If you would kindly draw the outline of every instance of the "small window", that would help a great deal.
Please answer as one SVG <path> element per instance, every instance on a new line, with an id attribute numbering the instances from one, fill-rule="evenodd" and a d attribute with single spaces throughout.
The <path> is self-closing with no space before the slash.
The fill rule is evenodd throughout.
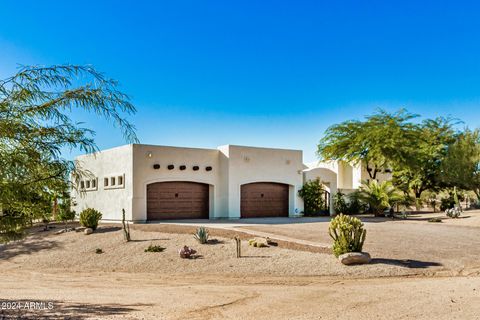
<path id="1" fill-rule="evenodd" d="M 109 183 L 109 179 L 108 178 L 104 178 L 104 186 L 107 187 L 108 187 Z"/>
<path id="2" fill-rule="evenodd" d="M 89 189 L 90 189 L 91 182 L 89 181 L 91 180 L 87 180 L 86 183 L 86 188 Z"/>
<path id="3" fill-rule="evenodd" d="M 96 188 L 96 180 L 95 179 L 91 181 L 92 188 Z"/>
<path id="4" fill-rule="evenodd" d="M 118 185 L 123 185 L 123 176 L 118 176 Z"/>
<path id="5" fill-rule="evenodd" d="M 116 183 L 115 178 L 116 177 L 111 177 L 111 186 L 115 186 Z"/>
<path id="6" fill-rule="evenodd" d="M 85 189 L 85 182 L 83 181 L 81 181 L 80 185 L 81 189 Z"/>

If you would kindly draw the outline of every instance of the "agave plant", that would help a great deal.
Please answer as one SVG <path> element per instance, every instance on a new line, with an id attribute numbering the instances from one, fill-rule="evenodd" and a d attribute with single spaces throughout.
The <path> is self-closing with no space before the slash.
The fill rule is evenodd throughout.
<path id="1" fill-rule="evenodd" d="M 380 183 L 375 180 L 370 181 L 364 181 L 361 186 L 358 194 L 359 199 L 369 204 L 370 208 L 372 209 L 375 216 L 381 215 L 385 209 L 387 209 L 395 203 L 402 200 L 403 196 L 401 194 L 393 185 L 390 181 L 385 181 Z"/>
<path id="2" fill-rule="evenodd" d="M 208 230 L 204 227 L 199 227 L 196 231 L 194 235 L 194 238 L 201 244 L 206 244 L 208 241 L 209 235 Z"/>

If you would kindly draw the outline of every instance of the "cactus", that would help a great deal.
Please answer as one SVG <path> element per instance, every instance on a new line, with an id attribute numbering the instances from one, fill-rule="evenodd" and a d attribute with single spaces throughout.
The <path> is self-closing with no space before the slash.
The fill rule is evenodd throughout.
<path id="1" fill-rule="evenodd" d="M 209 234 L 207 229 L 204 227 L 199 227 L 194 235 L 194 237 L 200 244 L 204 244 L 208 243 Z"/>
<path id="2" fill-rule="evenodd" d="M 125 221 L 125 211 L 126 210 L 122 209 L 122 221 L 124 236 L 125 241 L 128 242 L 131 240 L 130 233 L 129 225 L 128 222 Z"/>
<path id="3" fill-rule="evenodd" d="M 334 241 L 333 248 L 333 252 L 336 257 L 342 254 L 350 252 L 361 252 L 366 236 L 366 231 L 363 227 L 363 224 L 360 219 L 353 217 L 340 214 L 333 219 L 331 221 L 329 228 L 329 235 Z"/>

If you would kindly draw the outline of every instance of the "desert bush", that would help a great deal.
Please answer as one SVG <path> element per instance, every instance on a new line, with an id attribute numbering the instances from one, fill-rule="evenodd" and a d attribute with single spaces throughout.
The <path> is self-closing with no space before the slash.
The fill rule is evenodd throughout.
<path id="1" fill-rule="evenodd" d="M 456 218 L 460 217 L 461 213 L 461 212 L 460 208 L 455 206 L 456 207 L 445 210 L 446 215 L 451 218 Z"/>
<path id="2" fill-rule="evenodd" d="M 81 225 L 87 228 L 92 228 L 90 229 L 96 230 L 99 221 L 102 217 L 102 214 L 98 211 L 92 208 L 87 208 L 81 212 L 79 217 L 79 221 Z"/>
<path id="3" fill-rule="evenodd" d="M 453 195 L 454 194 L 449 194 L 449 196 L 441 199 L 440 210 L 445 211 L 454 207 L 455 205 L 455 201 Z"/>
<path id="4" fill-rule="evenodd" d="M 429 221 L 427 222 L 436 223 L 440 223 L 443 221 L 439 218 L 431 218 L 427 220 Z"/>
<path id="5" fill-rule="evenodd" d="M 303 186 L 298 192 L 299 196 L 303 199 L 304 203 L 304 213 L 307 215 L 317 215 L 321 213 L 325 209 L 325 205 L 324 200 L 325 192 L 319 178 L 307 181 Z"/>
<path id="6" fill-rule="evenodd" d="M 361 252 L 366 236 L 366 231 L 363 227 L 363 223 L 358 218 L 340 214 L 330 221 L 329 234 L 334 241 L 333 248 L 333 252 L 336 257 L 340 256 L 342 254 L 350 252 Z"/>
<path id="7" fill-rule="evenodd" d="M 204 244 L 208 243 L 209 234 L 207 229 L 204 227 L 198 227 L 194 235 L 194 237 L 200 244 Z"/>
<path id="8" fill-rule="evenodd" d="M 162 252 L 167 248 L 162 247 L 158 245 L 156 245 L 150 244 L 149 247 L 148 247 L 143 251 L 146 252 Z"/>

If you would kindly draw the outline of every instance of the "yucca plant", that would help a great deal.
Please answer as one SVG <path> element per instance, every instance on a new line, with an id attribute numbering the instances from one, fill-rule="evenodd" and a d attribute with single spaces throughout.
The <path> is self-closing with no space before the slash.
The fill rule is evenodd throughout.
<path id="1" fill-rule="evenodd" d="M 333 252 L 336 257 L 340 256 L 342 254 L 350 252 L 361 252 L 366 236 L 366 231 L 363 227 L 363 223 L 358 218 L 340 214 L 330 221 L 329 234 L 334 241 L 333 248 Z"/>
<path id="2" fill-rule="evenodd" d="M 372 210 L 375 216 L 381 215 L 385 209 L 387 209 L 395 203 L 402 200 L 403 198 L 399 191 L 396 189 L 390 181 L 385 181 L 380 183 L 375 180 L 370 181 L 363 181 L 358 193 L 358 198 L 368 204 Z"/>
<path id="3" fill-rule="evenodd" d="M 194 237 L 200 244 L 204 244 L 208 243 L 209 234 L 207 229 L 204 227 L 199 227 L 196 231 L 194 235 Z"/>

